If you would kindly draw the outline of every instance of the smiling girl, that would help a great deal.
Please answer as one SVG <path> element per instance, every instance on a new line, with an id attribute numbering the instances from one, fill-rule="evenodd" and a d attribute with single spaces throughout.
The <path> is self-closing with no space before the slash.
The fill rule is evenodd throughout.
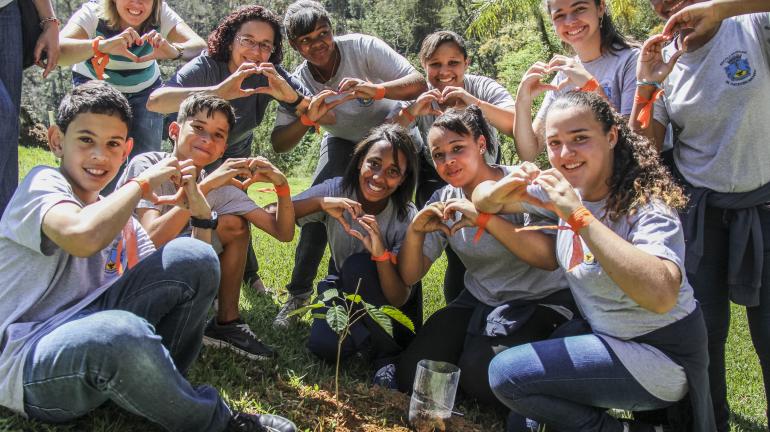
<path id="1" fill-rule="evenodd" d="M 607 10 L 605 0 L 546 0 L 546 6 L 556 33 L 564 44 L 570 47 L 576 56 L 555 55 L 548 63 L 537 62 L 529 68 L 519 88 L 519 93 L 524 85 L 538 87 L 538 94 L 549 90 L 533 123 L 531 119 L 532 98 L 516 96 L 516 112 L 522 114 L 516 117 L 515 127 L 517 138 L 515 142 L 516 150 L 522 160 L 533 161 L 544 149 L 542 131 L 545 112 L 556 97 L 570 90 L 579 89 L 596 92 L 609 100 L 612 106 L 623 115 L 630 115 L 633 105 L 635 85 L 635 70 L 638 51 L 626 38 L 617 31 Z M 558 72 L 550 84 L 544 84 L 539 81 L 552 72 Z"/>
<path id="2" fill-rule="evenodd" d="M 405 283 L 413 283 L 423 277 L 447 245 L 451 246 L 467 269 L 462 282 L 464 289 L 455 300 L 431 316 L 408 349 L 402 354 L 398 368 L 399 389 L 406 392 L 411 390 L 417 364 L 422 358 L 456 363 L 461 367 L 460 388 L 471 396 L 486 404 L 499 405 L 488 385 L 487 367 L 494 355 L 508 347 L 548 337 L 555 327 L 572 317 L 572 302 L 562 271 L 540 270 L 545 266 L 535 250 L 524 261 L 518 257 L 528 245 L 529 232 L 510 235 L 517 226 L 532 224 L 534 220 L 528 215 L 516 214 L 486 215 L 479 213 L 468 199 L 480 182 L 500 180 L 515 167 L 490 165 L 483 159 L 493 139 L 479 107 L 472 105 L 462 110 L 449 109 L 435 121 L 428 136 L 429 149 L 439 175 L 449 184 L 438 190 L 411 223 L 399 255 L 399 271 Z"/>
<path id="3" fill-rule="evenodd" d="M 293 197 L 298 225 L 319 221 L 325 228 L 337 274 L 328 277 L 318 285 L 318 296 L 331 287 L 351 295 L 357 288 L 364 301 L 377 306 L 390 305 L 401 309 L 419 329 L 422 322 L 422 296 L 420 286 L 404 283 L 394 263 L 409 223 L 417 211 L 410 201 L 416 182 L 416 153 L 412 140 L 404 129 L 396 125 L 383 125 L 375 129 L 354 148 L 351 160 L 343 176 L 329 179 Z M 360 351 L 369 351 L 377 369 L 392 363 L 393 359 L 411 340 L 411 332 L 394 321 L 394 336 L 390 337 L 380 326 L 367 317 L 351 328 L 351 334 L 343 345 L 342 358 Z M 337 336 L 324 319 L 314 319 L 308 347 L 315 354 L 328 361 L 335 361 L 337 353 Z"/>
<path id="4" fill-rule="evenodd" d="M 706 333 L 702 315 L 684 271 L 684 239 L 676 210 L 686 204 L 683 192 L 660 163 L 656 153 L 646 140 L 628 130 L 625 119 L 615 112 L 604 98 L 589 92 L 571 92 L 556 99 L 547 112 L 545 128 L 548 156 L 553 169 L 541 172 L 534 164 L 526 164 L 500 181 L 481 184 L 472 198 L 479 211 L 494 213 L 533 210 L 533 204 L 556 212 L 561 221 L 555 245 L 547 234 L 533 233 L 522 260 L 539 248 L 549 248 L 550 264 L 563 268 L 576 302 L 585 319 L 571 323 L 573 337 L 557 338 L 516 347 L 497 356 L 489 366 L 489 381 L 497 397 L 511 409 L 508 431 L 526 431 L 525 418 L 531 418 L 562 431 L 652 431 L 652 426 L 639 424 L 627 425 L 607 413 L 607 408 L 643 411 L 668 407 L 689 394 L 695 415 L 692 430 L 714 431 L 707 375 Z M 543 190 L 545 203 L 529 195 L 526 187 L 533 184 Z"/>

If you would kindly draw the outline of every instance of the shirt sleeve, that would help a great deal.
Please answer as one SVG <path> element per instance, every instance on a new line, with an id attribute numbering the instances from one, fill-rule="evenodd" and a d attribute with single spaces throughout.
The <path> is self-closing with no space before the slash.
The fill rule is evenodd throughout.
<path id="1" fill-rule="evenodd" d="M 217 212 L 220 215 L 243 215 L 260 208 L 243 190 L 231 185 L 224 185 L 209 192 L 206 198 L 212 210 Z"/>
<path id="2" fill-rule="evenodd" d="M 338 188 L 337 186 L 342 179 L 338 177 L 336 178 L 329 179 L 302 192 L 296 195 L 292 199 L 292 201 L 297 201 L 316 197 L 337 196 L 339 193 L 335 193 Z M 301 226 L 308 223 L 315 222 L 326 222 L 328 217 L 327 213 L 323 211 L 319 211 L 305 216 L 297 220 L 297 224 Z"/>
<path id="3" fill-rule="evenodd" d="M 160 31 L 164 38 L 167 38 L 168 34 L 179 24 L 184 22 L 180 16 L 172 9 L 171 9 L 164 0 L 161 7 L 161 18 Z"/>
<path id="4" fill-rule="evenodd" d="M 407 216 L 405 221 L 401 221 L 396 216 L 395 223 L 402 224 L 402 228 L 397 231 L 397 235 L 391 247 L 391 252 L 397 255 L 401 247 L 406 236 L 406 234 L 409 225 L 414 218 L 417 212 L 416 207 L 411 203 L 408 204 Z M 397 215 L 397 211 L 393 214 Z"/>
<path id="5" fill-rule="evenodd" d="M 120 188 L 130 180 L 136 177 L 154 165 L 150 160 L 140 155 L 131 159 L 131 160 L 118 181 L 116 185 L 116 189 Z M 141 198 L 136 207 L 137 208 L 161 210 L 161 208 L 150 201 Z M 160 196 L 164 194 L 159 186 L 154 189 L 155 193 Z"/>
<path id="6" fill-rule="evenodd" d="M 639 50 L 633 47 L 630 54 L 626 58 L 625 64 L 623 65 L 622 82 L 618 84 L 622 91 L 621 96 L 619 111 L 622 115 L 626 116 L 630 115 L 633 109 L 636 87 L 636 66 Z"/>
<path id="7" fill-rule="evenodd" d="M 218 84 L 222 80 L 216 80 L 212 71 L 212 63 L 214 60 L 202 53 L 185 64 L 166 82 L 162 85 L 170 87 L 206 87 Z"/>
<path id="8" fill-rule="evenodd" d="M 58 170 L 51 167 L 40 166 L 33 168 L 18 187 L 8 205 L 0 223 L 0 228 L 3 237 L 39 253 L 50 256 L 58 247 L 43 234 L 42 227 L 43 218 L 51 208 L 60 203 L 72 203 L 82 207 L 68 182 Z"/>
<path id="9" fill-rule="evenodd" d="M 274 125 L 277 127 L 285 126 L 295 122 L 298 118 L 295 114 L 295 110 L 286 106 L 283 104 L 279 104 Z M 285 75 L 285 78 L 288 77 L 287 81 L 294 87 L 294 82 L 297 86 L 294 90 L 299 91 L 302 89 L 303 94 L 307 96 L 313 96 L 312 91 L 303 85 L 298 71 L 294 73 Z"/>
<path id="10" fill-rule="evenodd" d="M 683 283 L 686 275 L 684 266 L 685 242 L 680 220 L 675 212 L 661 203 L 654 203 L 643 206 L 635 215 L 627 240 L 638 248 L 650 254 L 673 262 L 679 267 Z"/>
<path id="11" fill-rule="evenodd" d="M 741 16 L 748 20 L 756 33 L 765 53 L 766 67 L 770 70 L 770 12 L 765 12 L 761 13 L 758 13 Z"/>
<path id="12" fill-rule="evenodd" d="M 433 262 L 438 259 L 446 247 L 448 240 L 445 234 L 439 230 L 435 232 L 432 232 L 425 235 L 423 245 L 423 255 Z M 441 195 L 440 195 L 443 188 L 434 192 L 430 199 L 426 202 L 425 206 L 429 205 L 435 202 L 441 201 Z"/>
<path id="13" fill-rule="evenodd" d="M 499 107 L 506 108 L 514 107 L 515 104 L 514 99 L 508 90 L 496 81 L 487 77 L 480 76 L 476 78 L 479 80 L 479 94 L 475 95 L 478 98 L 486 102 Z"/>
<path id="14" fill-rule="evenodd" d="M 140 260 L 152 254 L 156 250 L 155 247 L 146 231 L 135 217 L 132 216 L 132 221 L 136 233 L 138 254 Z"/>
<path id="15" fill-rule="evenodd" d="M 370 79 L 379 79 L 379 82 L 386 82 L 396 80 L 404 77 L 416 72 L 416 69 L 410 64 L 408 60 L 399 54 L 385 42 L 377 38 L 369 36 L 359 38 L 360 48 L 359 55 L 364 55 L 366 60 Z"/>
<path id="16" fill-rule="evenodd" d="M 76 24 L 82 28 L 87 34 L 89 38 L 95 37 L 97 27 L 99 18 L 99 12 L 101 8 L 97 3 L 85 2 L 71 17 L 68 22 Z"/>

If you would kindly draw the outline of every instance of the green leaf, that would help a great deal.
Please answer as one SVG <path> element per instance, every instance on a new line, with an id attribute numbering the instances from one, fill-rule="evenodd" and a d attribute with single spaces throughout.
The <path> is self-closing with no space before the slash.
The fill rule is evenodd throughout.
<path id="1" fill-rule="evenodd" d="M 393 332 L 392 323 L 389 318 L 387 314 L 386 314 L 378 308 L 369 304 L 365 304 L 367 314 L 378 324 L 391 336 L 393 336 Z"/>
<path id="2" fill-rule="evenodd" d="M 359 303 L 362 301 L 362 297 L 360 295 L 356 294 L 349 294 L 344 297 L 354 303 Z"/>
<path id="3" fill-rule="evenodd" d="M 325 291 L 324 291 L 321 296 L 321 300 L 325 302 L 328 301 L 332 300 L 334 298 L 339 296 L 338 290 L 334 289 L 330 289 Z"/>
<path id="4" fill-rule="evenodd" d="M 325 320 L 326 318 L 326 314 L 320 313 L 314 313 L 310 315 L 312 316 L 310 317 L 317 319 L 321 319 Z"/>
<path id="5" fill-rule="evenodd" d="M 333 331 L 341 335 L 348 323 L 348 317 L 344 308 L 342 305 L 337 305 L 328 309 L 326 316 L 326 320 Z"/>
<path id="6" fill-rule="evenodd" d="M 293 311 L 290 312 L 287 316 L 303 315 L 308 311 L 322 307 L 323 307 L 327 306 L 325 304 L 321 302 L 316 302 L 318 303 L 315 303 L 298 308 Z"/>
<path id="7" fill-rule="evenodd" d="M 415 332 L 415 328 L 413 323 L 411 319 L 407 316 L 400 310 L 390 305 L 380 307 L 380 310 L 391 318 L 409 329 L 413 332 Z"/>

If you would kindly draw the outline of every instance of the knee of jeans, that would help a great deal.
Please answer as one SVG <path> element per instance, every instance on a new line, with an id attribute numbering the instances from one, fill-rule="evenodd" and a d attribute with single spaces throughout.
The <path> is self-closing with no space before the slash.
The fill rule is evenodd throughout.
<path id="1" fill-rule="evenodd" d="M 540 370 L 538 362 L 532 358 L 533 351 L 530 344 L 527 344 L 511 348 L 499 354 L 490 362 L 488 370 L 488 377 L 490 386 L 494 394 L 499 398 L 503 400 L 516 400 L 527 395 L 526 385 L 542 374 L 536 372 Z"/>
<path id="2" fill-rule="evenodd" d="M 199 294 L 209 294 L 213 298 L 218 290 L 220 275 L 220 268 L 218 256 L 210 244 L 194 239 L 185 237 L 181 237 L 173 240 L 163 247 L 163 262 L 165 270 L 180 275 L 186 275 L 193 284 L 199 287 Z"/>
<path id="3" fill-rule="evenodd" d="M 161 339 L 155 332 L 154 327 L 144 319 L 130 312 L 121 310 L 110 310 L 91 315 L 98 319 L 97 323 L 92 321 L 98 332 L 95 336 L 89 339 L 88 343 L 95 353 L 108 358 L 108 364 L 123 365 L 135 365 L 139 367 L 152 367 L 146 355 L 150 350 L 158 349 Z"/>

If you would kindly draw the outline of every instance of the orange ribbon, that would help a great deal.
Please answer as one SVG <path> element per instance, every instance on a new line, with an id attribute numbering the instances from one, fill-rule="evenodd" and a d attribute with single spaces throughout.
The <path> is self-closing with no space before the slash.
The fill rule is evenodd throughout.
<path id="1" fill-rule="evenodd" d="M 414 122 L 416 119 L 416 117 L 409 112 L 407 108 L 402 108 L 400 112 L 400 115 L 404 116 L 409 122 L 410 124 Z"/>
<path id="2" fill-rule="evenodd" d="M 386 94 L 386 90 L 384 86 L 382 85 L 376 85 L 376 89 L 375 93 L 373 97 L 374 100 L 379 100 L 384 99 Z"/>
<path id="3" fill-rule="evenodd" d="M 568 267 L 568 271 L 572 270 L 583 261 L 584 256 L 579 231 L 583 228 L 588 226 L 596 218 L 583 206 L 576 208 L 567 220 L 568 226 L 559 225 L 541 226 L 530 226 L 517 228 L 515 232 L 524 231 L 551 230 L 569 230 L 573 231 L 572 242 L 572 253 Z"/>
<path id="4" fill-rule="evenodd" d="M 376 256 L 372 255 L 371 258 L 372 261 L 381 262 L 389 261 L 394 265 L 398 264 L 397 263 L 397 255 L 387 250 L 385 250 L 380 256 Z"/>
<path id="5" fill-rule="evenodd" d="M 640 110 L 637 117 L 637 121 L 639 121 L 642 129 L 645 129 L 649 127 L 652 115 L 652 110 L 654 102 L 662 95 L 664 91 L 662 88 L 657 88 L 653 93 L 649 99 L 645 99 L 638 94 L 638 89 L 635 95 L 635 104 L 642 104 L 644 105 Z"/>
<path id="6" fill-rule="evenodd" d="M 278 197 L 287 197 L 291 196 L 290 188 L 288 184 L 288 183 L 281 185 L 274 188 L 275 192 Z"/>
<path id="7" fill-rule="evenodd" d="M 106 67 L 110 60 L 109 55 L 102 52 L 98 49 L 99 41 L 105 39 L 101 36 L 97 36 L 92 42 L 92 49 L 94 54 L 91 59 L 91 63 L 95 71 L 98 80 L 104 80 L 104 74 Z"/>
<path id="8" fill-rule="evenodd" d="M 138 249 L 135 231 L 132 218 L 130 218 L 122 230 L 122 238 L 118 244 L 116 254 L 116 263 L 118 274 L 121 275 L 125 272 L 122 265 L 123 244 L 125 241 L 127 253 L 127 265 L 128 269 L 133 268 L 138 262 Z"/>
<path id="9" fill-rule="evenodd" d="M 580 86 L 579 91 L 588 92 L 592 92 L 598 89 L 600 85 L 600 83 L 594 78 L 593 78 L 588 81 L 581 87 Z"/>
<path id="10" fill-rule="evenodd" d="M 487 213 L 480 212 L 477 218 L 476 223 L 477 229 L 473 239 L 473 244 L 477 244 L 482 236 L 490 219 L 492 215 Z"/>
<path id="11" fill-rule="evenodd" d="M 308 114 L 302 114 L 300 117 L 300 122 L 304 125 L 310 127 L 314 127 L 317 134 L 320 133 L 320 126 L 317 122 L 311 121 L 307 115 Z"/>

